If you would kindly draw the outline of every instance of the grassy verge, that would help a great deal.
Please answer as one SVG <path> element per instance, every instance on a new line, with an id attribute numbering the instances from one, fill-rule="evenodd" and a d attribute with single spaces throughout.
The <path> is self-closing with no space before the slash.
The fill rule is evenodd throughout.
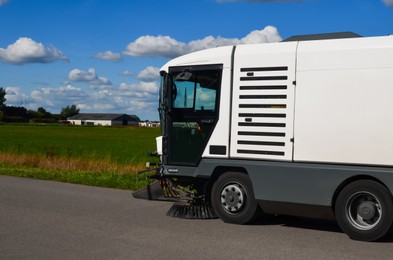
<path id="1" fill-rule="evenodd" d="M 144 170 L 145 162 L 152 159 L 147 157 L 147 151 L 154 151 L 154 139 L 160 132 L 156 129 L 126 128 L 93 128 L 56 126 L 0 125 L 0 132 L 2 139 L 0 143 L 0 174 L 7 175 L 65 182 L 88 185 L 123 189 L 136 190 L 148 184 L 148 174 L 137 174 L 139 170 Z"/>
<path id="2" fill-rule="evenodd" d="M 106 162 L 85 161 L 77 160 L 51 159 L 41 158 L 37 156 L 22 155 L 15 155 L 0 153 L 0 174 L 13 176 L 65 182 L 87 185 L 105 187 L 123 189 L 136 190 L 145 186 L 148 182 L 148 173 L 138 174 L 137 172 L 143 169 L 143 166 L 131 167 L 120 166 Z"/>
<path id="3" fill-rule="evenodd" d="M 86 185 L 104 187 L 121 189 L 136 190 L 143 187 L 149 182 L 146 174 L 140 175 L 129 175 L 103 171 L 99 172 L 83 171 L 50 170 L 27 167 L 22 167 L 11 165 L 0 165 L 0 174 L 5 175 L 21 177 L 36 178 L 34 179 L 48 180 L 72 183 Z"/>

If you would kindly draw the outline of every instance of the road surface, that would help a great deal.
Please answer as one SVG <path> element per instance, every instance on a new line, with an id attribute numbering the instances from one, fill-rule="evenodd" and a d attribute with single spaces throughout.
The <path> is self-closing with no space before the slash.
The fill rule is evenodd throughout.
<path id="1" fill-rule="evenodd" d="M 92 187 L 62 183 L 4 176 L 0 176 L 0 259 L 303 259 L 392 259 L 393 242 L 371 243 L 353 241 L 340 231 L 336 223 L 331 221 L 281 216 L 254 224 L 245 226 L 226 224 L 219 220 L 190 220 L 170 218 L 165 215 L 172 203 L 140 200 L 134 199 L 129 191 Z"/>

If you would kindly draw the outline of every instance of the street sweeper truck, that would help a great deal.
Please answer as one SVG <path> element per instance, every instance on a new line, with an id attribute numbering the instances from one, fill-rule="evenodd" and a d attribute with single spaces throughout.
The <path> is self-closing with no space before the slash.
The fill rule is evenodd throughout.
<path id="1" fill-rule="evenodd" d="M 280 214 L 329 218 L 335 218 L 343 231 L 353 239 L 367 241 L 378 240 L 388 235 L 392 229 L 393 209 L 393 36 L 375 37 L 363 37 L 350 33 L 340 33 L 294 37 L 278 43 L 272 43 L 218 47 L 189 54 L 173 59 L 162 67 L 159 106 L 162 134 L 157 140 L 157 151 L 162 163 L 157 170 L 156 177 L 175 187 L 182 187 L 193 199 L 190 205 L 211 205 L 215 214 L 225 222 L 240 224 L 248 223 L 263 214 Z"/>

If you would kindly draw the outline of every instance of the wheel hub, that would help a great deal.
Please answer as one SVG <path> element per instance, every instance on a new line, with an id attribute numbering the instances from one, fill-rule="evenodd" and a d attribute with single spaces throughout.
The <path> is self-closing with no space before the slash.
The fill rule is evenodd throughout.
<path id="1" fill-rule="evenodd" d="M 222 205 L 227 212 L 234 213 L 238 212 L 243 208 L 244 204 L 244 200 L 245 198 L 243 188 L 241 185 L 236 183 L 237 184 L 232 184 L 228 185 L 222 190 L 221 195 L 221 201 Z"/>
<path id="2" fill-rule="evenodd" d="M 381 220 L 383 212 L 382 211 L 381 204 L 378 199 L 375 195 L 367 191 L 359 191 L 351 196 L 348 200 L 346 204 L 346 215 L 349 222 L 356 228 L 360 230 L 370 230 L 374 228 Z"/>
<path id="3" fill-rule="evenodd" d="M 375 216 L 376 210 L 375 205 L 371 202 L 370 202 L 367 201 L 360 204 L 357 210 L 358 215 L 365 220 L 369 220 L 373 218 Z"/>

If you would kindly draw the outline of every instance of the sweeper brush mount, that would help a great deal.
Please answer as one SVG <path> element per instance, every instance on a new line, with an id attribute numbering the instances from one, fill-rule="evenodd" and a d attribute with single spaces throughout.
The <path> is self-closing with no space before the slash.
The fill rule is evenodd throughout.
<path id="1" fill-rule="evenodd" d="M 169 210 L 166 215 L 172 217 L 186 219 L 212 219 L 217 217 L 211 205 L 207 203 L 200 197 L 196 197 L 194 192 L 190 191 L 186 188 L 175 184 L 171 180 L 162 177 L 158 178 L 157 174 L 150 177 L 155 180 L 147 185 L 146 187 L 134 192 L 133 193 L 134 198 L 150 200 L 169 201 L 174 201 L 174 203 Z"/>

